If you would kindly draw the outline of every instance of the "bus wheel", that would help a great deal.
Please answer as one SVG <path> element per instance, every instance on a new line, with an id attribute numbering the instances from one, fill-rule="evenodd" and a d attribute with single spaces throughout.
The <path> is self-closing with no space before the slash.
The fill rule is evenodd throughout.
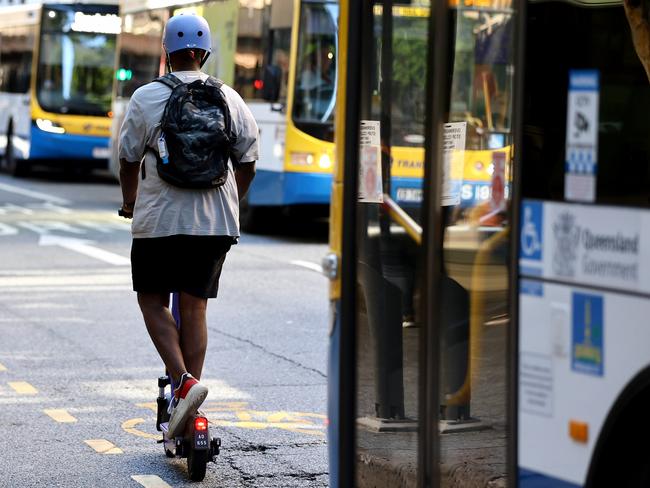
<path id="1" fill-rule="evenodd" d="M 603 439 L 598 441 L 596 447 L 586 486 L 590 488 L 645 488 L 650 486 L 650 455 L 647 449 L 635 443 L 634 438 L 638 441 L 650 438 L 650 422 L 647 417 L 648 410 L 650 406 L 650 385 L 641 383 L 641 386 L 633 383 L 631 388 L 634 393 L 631 400 L 625 399 L 621 408 L 617 405 L 612 409 L 615 415 L 610 414 L 610 418 L 603 428 Z"/>
<path id="2" fill-rule="evenodd" d="M 13 129 L 11 124 L 7 134 L 7 144 L 5 150 L 5 155 L 2 168 L 8 174 L 19 177 L 22 176 L 26 176 L 29 172 L 28 161 L 20 160 L 16 157 L 12 141 L 13 135 Z"/>

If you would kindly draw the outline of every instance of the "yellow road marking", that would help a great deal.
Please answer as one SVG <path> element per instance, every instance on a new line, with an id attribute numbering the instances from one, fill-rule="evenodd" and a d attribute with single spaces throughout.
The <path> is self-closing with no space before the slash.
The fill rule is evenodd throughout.
<path id="1" fill-rule="evenodd" d="M 208 420 L 213 426 L 241 428 L 259 430 L 272 428 L 285 430 L 297 433 L 325 437 L 326 416 L 321 414 L 302 412 L 278 411 L 260 411 L 248 409 L 248 402 L 208 402 L 201 407 L 201 412 L 208 414 Z M 161 435 L 156 435 L 141 431 L 135 427 L 146 421 L 142 418 L 136 418 L 125 421 L 122 425 L 123 430 L 137 436 L 153 439 L 159 439 Z M 157 407 L 154 402 L 137 403 L 136 406 L 156 412 Z"/>
<path id="2" fill-rule="evenodd" d="M 145 422 L 145 419 L 139 418 L 135 418 L 126 421 L 122 423 L 122 429 L 128 433 L 142 437 L 156 440 L 160 439 L 161 435 L 157 435 L 144 432 L 136 428 L 138 424 Z"/>
<path id="3" fill-rule="evenodd" d="M 170 488 L 172 487 L 159 477 L 155 475 L 132 475 L 131 478 L 146 488 Z"/>
<path id="4" fill-rule="evenodd" d="M 64 409 L 44 409 L 44 413 L 51 417 L 54 420 L 61 423 L 68 423 L 77 422 L 77 419 L 71 415 Z"/>
<path id="5" fill-rule="evenodd" d="M 322 427 L 311 424 L 299 422 L 289 422 L 275 423 L 263 422 L 251 422 L 219 420 L 211 421 L 214 425 L 224 427 L 233 427 L 257 430 L 261 430 L 269 428 L 277 428 L 293 432 L 317 436 L 325 436 L 325 433 L 320 431 Z"/>
<path id="6" fill-rule="evenodd" d="M 38 390 L 30 384 L 26 382 L 8 382 L 9 386 L 17 392 L 18 394 L 33 395 L 38 393 Z"/>
<path id="7" fill-rule="evenodd" d="M 92 439 L 90 440 L 85 440 L 84 442 L 97 452 L 101 454 L 120 454 L 124 452 L 119 448 L 110 442 L 104 439 Z"/>
<path id="8" fill-rule="evenodd" d="M 7 371 L 7 369 L 1 362 L 0 365 L 0 371 Z"/>
<path id="9" fill-rule="evenodd" d="M 146 402 L 144 403 L 140 403 L 136 404 L 136 406 L 144 408 L 147 408 L 151 410 L 155 413 L 157 412 L 157 406 L 156 402 Z"/>
<path id="10" fill-rule="evenodd" d="M 247 409 L 249 403 L 245 402 L 205 402 L 200 408 L 201 411 L 206 413 L 211 412 L 224 412 L 239 411 Z M 157 406 L 156 402 L 145 402 L 141 403 L 137 403 L 136 406 L 148 409 L 156 413 L 157 411 Z"/>
<path id="11" fill-rule="evenodd" d="M 252 420 L 252 416 L 249 412 L 243 411 L 237 411 L 236 414 L 239 420 L 243 422 L 251 421 Z"/>

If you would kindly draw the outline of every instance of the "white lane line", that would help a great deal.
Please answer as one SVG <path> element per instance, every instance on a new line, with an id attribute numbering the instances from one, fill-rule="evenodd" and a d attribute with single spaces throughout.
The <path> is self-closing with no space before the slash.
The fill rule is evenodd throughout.
<path id="1" fill-rule="evenodd" d="M 58 275 L 12 276 L 0 276 L 0 289 L 44 287 L 56 288 L 64 286 L 108 286 L 113 287 L 121 285 L 126 286 L 131 285 L 131 275 L 125 272 L 120 274 L 102 273 L 89 274 L 69 275 L 62 274 Z"/>
<path id="2" fill-rule="evenodd" d="M 79 292 L 120 292 L 132 290 L 131 276 L 127 269 L 126 268 L 101 269 L 96 273 L 81 273 L 77 270 L 74 274 L 64 269 L 58 270 L 58 274 L 48 271 L 38 272 L 26 271 L 25 276 L 17 275 L 13 272 L 0 272 L 0 288 L 1 296 L 6 297 L 15 294 L 23 295 L 27 293 L 32 294 L 39 293 L 51 294 L 52 298 L 39 297 L 39 300 L 46 300 L 47 303 L 42 304 L 42 308 L 64 308 L 65 304 L 51 303 L 58 296 L 62 293 Z M 29 304 L 16 306 L 20 308 L 37 308 L 39 303 L 32 300 Z M 15 320 L 7 317 L 0 317 L 0 322 L 5 322 L 9 320 Z"/>
<path id="3" fill-rule="evenodd" d="M 309 269 L 313 271 L 315 271 L 321 274 L 323 273 L 323 269 L 321 265 L 307 261 L 298 260 L 297 260 L 290 261 L 290 265 L 291 264 Z"/>
<path id="4" fill-rule="evenodd" d="M 0 364 L 0 372 L 5 371 L 7 371 L 7 369 L 1 362 Z"/>
<path id="5" fill-rule="evenodd" d="M 30 404 L 36 404 L 40 403 L 51 402 L 52 399 L 49 397 L 37 396 L 29 397 L 23 396 L 16 397 L 8 398 L 0 397 L 0 405 L 17 405 L 22 406 Z"/>
<path id="6" fill-rule="evenodd" d="M 93 267 L 92 269 L 88 268 L 84 268 L 80 269 L 76 268 L 59 268 L 37 269 L 0 269 L 0 277 L 7 276 L 16 277 L 21 276 L 84 276 L 100 274 L 124 275 L 130 272 L 127 270 L 111 267 L 107 267 L 97 268 Z"/>
<path id="7" fill-rule="evenodd" d="M 126 266 L 130 265 L 130 259 L 114 253 L 100 249 L 91 245 L 93 241 L 81 239 L 44 234 L 40 236 L 39 245 L 44 246 L 51 246 L 56 245 L 105 262 L 118 266 Z"/>
<path id="8" fill-rule="evenodd" d="M 71 202 L 68 200 L 52 195 L 36 191 L 31 190 L 17 186 L 4 183 L 0 183 L 0 191 L 3 191 L 21 195 L 44 201 L 61 205 L 69 205 Z"/>
<path id="9" fill-rule="evenodd" d="M 0 223 L 0 237 L 15 235 L 19 233 L 18 229 L 3 223 Z"/>
<path id="10" fill-rule="evenodd" d="M 170 488 L 172 487 L 159 477 L 155 475 L 132 475 L 131 478 L 138 483 L 146 488 Z"/>
<path id="11" fill-rule="evenodd" d="M 82 286 L 63 286 L 54 288 L 50 287 L 38 287 L 7 289 L 2 290 L 3 296 L 8 296 L 12 294 L 22 295 L 27 289 L 31 293 L 47 294 L 48 295 L 57 296 L 63 293 L 94 292 L 98 293 L 113 292 L 119 292 L 132 291 L 132 286 L 123 285 L 109 286 L 101 286 L 86 285 Z M 0 322 L 6 322 L 5 318 L 0 318 Z M 33 317 L 30 321 L 34 321 Z"/>
<path id="12" fill-rule="evenodd" d="M 78 235 L 83 235 L 87 233 L 84 229 L 77 228 L 69 223 L 61 221 L 26 221 L 24 222 L 17 222 L 18 226 L 32 231 L 40 235 L 48 235 L 52 232 L 58 231 Z"/>

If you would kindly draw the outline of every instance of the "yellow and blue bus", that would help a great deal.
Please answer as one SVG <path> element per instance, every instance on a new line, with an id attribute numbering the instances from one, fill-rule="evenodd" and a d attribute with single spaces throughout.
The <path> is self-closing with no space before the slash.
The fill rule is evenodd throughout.
<path id="1" fill-rule="evenodd" d="M 383 80 L 403 80 L 396 45 L 415 30 L 401 31 L 397 2 L 341 0 L 341 73 L 336 130 L 337 152 L 332 208 L 331 251 L 324 263 L 331 281 L 331 322 L 329 388 L 330 487 L 393 487 L 476 486 L 589 488 L 650 486 L 650 461 L 640 441 L 650 436 L 650 326 L 650 142 L 647 119 L 650 102 L 650 26 L 647 1 L 571 0 L 468 0 L 431 2 L 424 51 L 414 72 L 426 77 L 422 108 L 424 164 L 419 221 L 391 198 L 393 180 L 382 179 L 383 200 L 359 199 L 361 169 L 369 160 L 363 123 L 372 120 L 396 127 L 403 113 L 394 110 L 377 121 L 370 102 L 396 101 L 395 84 L 386 83 L 378 93 L 368 79 L 376 49 L 383 44 Z M 449 158 L 460 152 L 455 139 L 465 140 L 465 162 L 469 149 L 492 152 L 488 203 L 476 201 L 468 213 L 462 198 L 452 198 Z M 380 148 L 385 159 L 395 155 L 400 133 L 386 131 L 392 138 Z M 450 124 L 467 122 L 465 132 L 446 131 Z M 377 14 L 376 4 L 385 6 L 377 23 L 370 20 Z M 403 320 L 405 309 L 415 313 L 410 321 Z"/>
<path id="2" fill-rule="evenodd" d="M 108 141 L 110 133 L 111 88 L 113 75 L 116 37 L 121 27 L 117 5 L 103 2 L 86 3 L 56 2 L 0 8 L 0 152 L 3 156 L 1 169 L 15 175 L 26 174 L 34 162 L 72 164 L 79 168 L 107 167 Z"/>
<path id="3" fill-rule="evenodd" d="M 218 77 L 238 91 L 253 112 L 260 128 L 260 158 L 257 165 L 257 176 L 242 206 L 241 220 L 245 227 L 253 228 L 268 211 L 307 205 L 313 212 L 317 207 L 326 216 L 329 202 L 333 159 L 333 118 L 335 109 L 337 23 L 338 11 L 336 3 L 326 0 L 276 0 L 264 2 L 248 2 L 236 0 L 193 2 L 174 0 L 156 2 L 154 9 L 149 2 L 141 0 L 124 0 L 120 5 L 123 29 L 118 41 L 118 56 L 113 104 L 114 118 L 111 157 L 111 167 L 116 177 L 119 164 L 117 157 L 117 135 L 128 100 L 135 90 L 164 72 L 165 66 L 161 42 L 163 27 L 170 16 L 190 10 L 204 16 L 212 26 L 213 52 L 204 67 L 205 72 Z"/>

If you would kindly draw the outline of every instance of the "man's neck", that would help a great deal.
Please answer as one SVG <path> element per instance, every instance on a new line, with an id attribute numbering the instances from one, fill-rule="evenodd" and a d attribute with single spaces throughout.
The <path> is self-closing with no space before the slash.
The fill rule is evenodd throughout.
<path id="1" fill-rule="evenodd" d="M 172 68 L 172 73 L 176 73 L 180 71 L 187 71 L 191 72 L 193 71 L 197 73 L 200 73 L 201 71 L 200 69 L 194 68 L 188 66 L 186 67 L 178 67 Z"/>
<path id="2" fill-rule="evenodd" d="M 194 65 L 184 65 L 180 65 L 172 66 L 172 72 L 183 71 L 193 71 L 200 72 L 200 68 L 198 66 Z"/>

